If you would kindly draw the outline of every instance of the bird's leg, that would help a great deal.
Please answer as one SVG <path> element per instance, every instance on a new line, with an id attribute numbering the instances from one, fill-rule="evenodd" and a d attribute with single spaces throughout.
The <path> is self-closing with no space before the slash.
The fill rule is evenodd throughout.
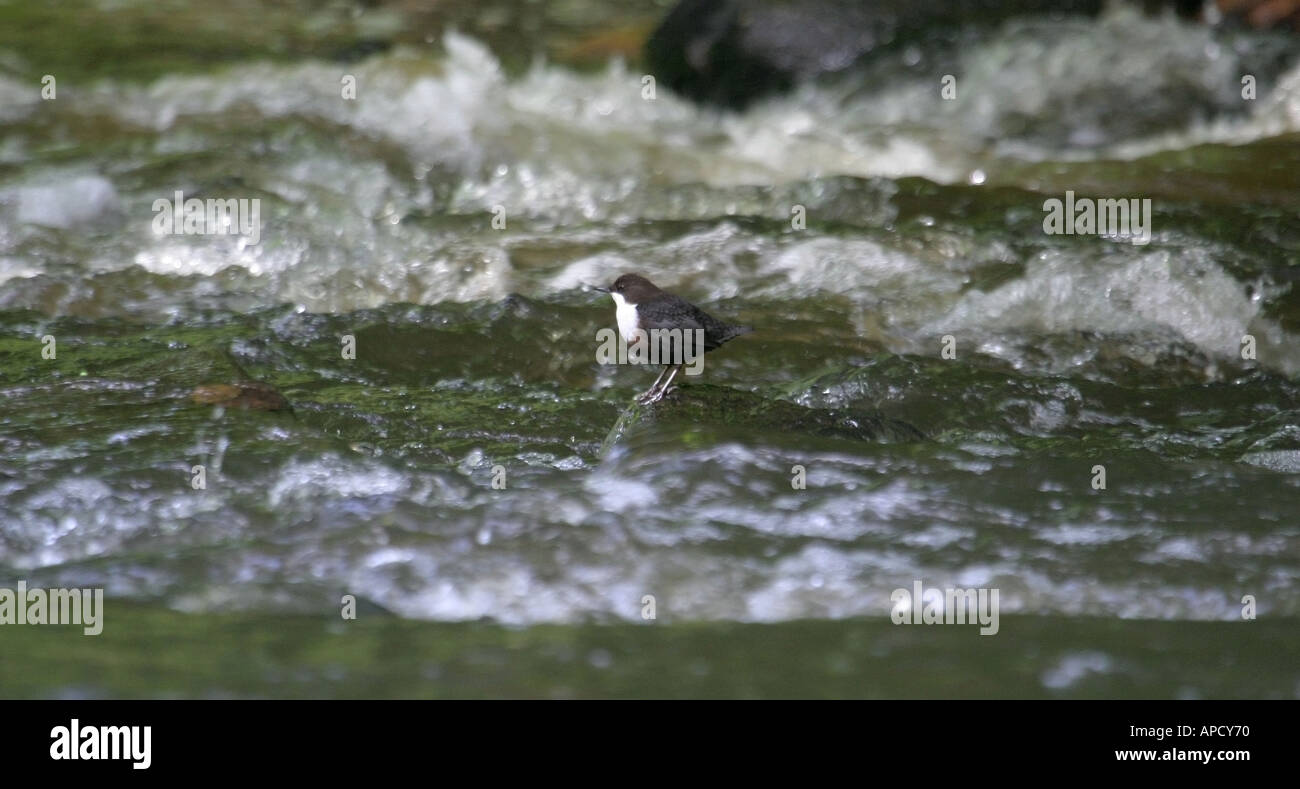
<path id="1" fill-rule="evenodd" d="M 663 398 L 672 391 L 671 383 L 683 366 L 679 364 L 670 368 L 669 376 L 660 387 L 657 394 L 651 402 L 657 402 Z"/>
<path id="2" fill-rule="evenodd" d="M 644 404 L 654 401 L 654 395 L 656 395 L 660 383 L 671 367 L 665 366 L 654 383 L 649 389 L 637 396 L 636 402 Z"/>

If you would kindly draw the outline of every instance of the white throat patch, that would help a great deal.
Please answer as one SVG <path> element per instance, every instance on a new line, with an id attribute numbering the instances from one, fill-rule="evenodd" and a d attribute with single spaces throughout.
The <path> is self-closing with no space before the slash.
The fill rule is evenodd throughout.
<path id="1" fill-rule="evenodd" d="M 623 296 L 617 292 L 610 294 L 616 305 L 616 317 L 619 331 L 625 342 L 631 343 L 634 339 L 638 321 L 635 306 L 626 302 Z"/>

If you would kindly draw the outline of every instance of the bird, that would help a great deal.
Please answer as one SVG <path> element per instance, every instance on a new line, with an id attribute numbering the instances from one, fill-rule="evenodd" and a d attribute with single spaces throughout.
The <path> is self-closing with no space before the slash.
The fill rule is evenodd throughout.
<path id="1" fill-rule="evenodd" d="M 598 292 L 609 294 L 616 304 L 616 318 L 620 334 L 629 345 L 634 345 L 644 336 L 655 330 L 702 331 L 702 347 L 704 352 L 711 351 L 739 336 L 753 331 L 752 327 L 730 324 L 715 318 L 679 296 L 664 291 L 639 274 L 625 273 L 617 278 L 610 287 L 593 287 Z M 685 364 L 667 364 L 651 387 L 636 398 L 638 403 L 647 404 L 657 402 L 670 393 L 672 381 Z"/>

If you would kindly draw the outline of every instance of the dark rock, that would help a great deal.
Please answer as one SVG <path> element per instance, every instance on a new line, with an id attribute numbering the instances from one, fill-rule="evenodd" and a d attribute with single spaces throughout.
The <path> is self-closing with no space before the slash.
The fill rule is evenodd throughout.
<path id="1" fill-rule="evenodd" d="M 680 0 L 646 42 L 646 60 L 655 78 L 675 91 L 698 102 L 739 109 L 763 95 L 784 91 L 806 79 L 846 71 L 874 54 L 918 39 L 927 32 L 997 24 L 1011 17 L 1030 14 L 1098 15 L 1105 0 Z M 1200 11 L 1200 0 L 1138 0 L 1149 11 L 1172 7 L 1183 16 L 1194 16 Z"/>

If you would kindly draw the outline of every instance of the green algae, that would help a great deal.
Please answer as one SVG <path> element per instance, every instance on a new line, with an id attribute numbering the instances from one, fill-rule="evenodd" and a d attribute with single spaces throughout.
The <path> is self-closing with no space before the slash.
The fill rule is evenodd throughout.
<path id="1" fill-rule="evenodd" d="M 651 429 L 676 435 L 685 443 L 696 444 L 706 440 L 702 435 L 714 430 L 750 430 L 766 434 L 805 436 L 859 442 L 899 442 L 922 440 L 925 434 L 913 425 L 879 414 L 853 409 L 815 409 L 737 389 L 708 384 L 688 385 L 677 387 L 663 399 L 649 404 L 631 403 L 622 413 L 601 444 L 601 454 L 605 455 L 617 444 L 637 432 Z"/>

